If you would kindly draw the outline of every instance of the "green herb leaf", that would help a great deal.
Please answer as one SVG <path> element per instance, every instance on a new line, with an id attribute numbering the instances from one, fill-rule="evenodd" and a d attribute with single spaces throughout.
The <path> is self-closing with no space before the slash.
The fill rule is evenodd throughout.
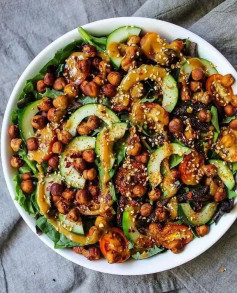
<path id="1" fill-rule="evenodd" d="M 29 160 L 29 158 L 27 156 L 27 151 L 25 146 L 23 146 L 18 152 L 18 154 L 21 158 L 32 171 L 35 174 L 37 174 L 37 171 L 35 162 Z"/>
<path id="2" fill-rule="evenodd" d="M 227 195 L 229 199 L 231 199 L 237 197 L 237 192 L 233 190 L 227 190 Z"/>
<path id="3" fill-rule="evenodd" d="M 60 95 L 64 95 L 64 92 L 55 90 L 53 89 L 51 89 L 47 87 L 45 92 L 40 94 L 38 94 L 42 97 L 46 97 L 54 99 L 58 96 Z"/>
<path id="4" fill-rule="evenodd" d="M 235 114 L 234 116 L 228 117 L 227 117 L 220 123 L 223 124 L 227 124 L 231 122 L 231 121 L 236 119 L 237 117 Z"/>
<path id="5" fill-rule="evenodd" d="M 12 111 L 11 114 L 11 120 L 13 124 L 18 124 L 18 121 L 19 109 L 16 109 Z"/>
<path id="6" fill-rule="evenodd" d="M 78 243 L 76 243 L 67 238 L 62 234 L 59 233 L 47 220 L 44 216 L 41 216 L 41 217 L 37 219 L 36 224 L 39 229 L 51 239 L 54 243 L 55 248 L 67 248 L 75 246 L 80 246 L 80 244 Z"/>
<path id="7" fill-rule="evenodd" d="M 138 252 L 132 255 L 133 258 L 137 260 L 142 260 L 153 256 L 160 253 L 164 252 L 166 249 L 163 247 L 154 246 L 154 247 L 148 249 L 148 250 L 141 253 Z"/>
<path id="8" fill-rule="evenodd" d="M 38 214 L 38 209 L 36 205 L 36 195 L 34 191 L 32 194 L 29 194 L 25 195 L 21 189 L 20 185 L 21 183 L 21 175 L 19 174 L 15 176 L 13 180 L 14 180 L 15 184 L 15 199 L 24 209 L 27 213 L 33 215 L 33 216 L 37 216 Z"/>
<path id="9" fill-rule="evenodd" d="M 218 115 L 217 108 L 214 106 L 212 106 L 211 109 L 211 114 L 212 116 L 211 121 L 217 132 L 219 133 L 220 131 L 218 119 Z"/>
<path id="10" fill-rule="evenodd" d="M 181 162 L 182 162 L 183 158 L 183 156 L 180 156 L 176 154 L 174 154 L 170 156 L 169 162 L 170 168 L 174 168 L 176 166 Z"/>
<path id="11" fill-rule="evenodd" d="M 93 46 L 97 49 L 97 51 L 101 52 L 105 51 L 106 47 L 107 39 L 106 37 L 95 37 L 91 35 L 81 27 L 80 28 L 79 26 L 78 31 L 81 36 L 83 40 L 86 44 L 89 44 Z"/>

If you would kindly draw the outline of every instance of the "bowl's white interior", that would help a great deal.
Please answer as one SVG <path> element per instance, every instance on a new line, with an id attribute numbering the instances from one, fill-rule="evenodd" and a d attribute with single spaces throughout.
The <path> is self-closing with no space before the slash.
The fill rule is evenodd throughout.
<path id="1" fill-rule="evenodd" d="M 236 207 L 231 213 L 224 216 L 217 225 L 212 225 L 210 233 L 203 238 L 196 239 L 189 244 L 182 253 L 176 255 L 170 252 L 167 252 L 142 261 L 134 261 L 132 260 L 122 264 L 116 264 L 110 265 L 103 259 L 97 261 L 91 262 L 80 255 L 76 255 L 71 249 L 60 249 L 54 250 L 59 254 L 75 263 L 91 269 L 112 274 L 127 275 L 136 275 L 153 273 L 167 270 L 180 265 L 198 256 L 214 244 L 229 228 L 236 218 L 237 214 Z M 152 19 L 131 17 L 129 18 L 121 18 L 107 19 L 88 24 L 83 27 L 91 33 L 104 36 L 120 26 L 129 25 L 133 25 L 141 27 L 145 31 L 155 31 L 165 38 L 170 41 L 177 38 L 188 38 L 198 43 L 198 51 L 200 56 L 211 61 L 217 66 L 217 70 L 222 74 L 231 73 L 237 80 L 237 73 L 225 57 L 207 42 L 198 36 L 185 29 L 170 23 Z M 12 178 L 14 172 L 9 165 L 9 160 L 11 153 L 9 145 L 9 138 L 7 134 L 7 128 L 10 122 L 10 113 L 15 107 L 18 96 L 22 89 L 26 80 L 37 74 L 44 64 L 53 57 L 55 52 L 67 44 L 80 37 L 76 29 L 56 40 L 41 52 L 30 64 L 21 76 L 13 90 L 6 109 L 2 128 L 1 147 L 3 169 L 8 188 L 13 199 L 14 199 L 14 186 Z M 34 218 L 30 216 L 14 201 L 15 205 L 29 227 L 35 232 L 35 222 Z M 38 236 L 43 242 L 53 249 L 53 243 L 44 235 Z M 237 93 L 237 86 L 235 83 L 234 89 Z"/>

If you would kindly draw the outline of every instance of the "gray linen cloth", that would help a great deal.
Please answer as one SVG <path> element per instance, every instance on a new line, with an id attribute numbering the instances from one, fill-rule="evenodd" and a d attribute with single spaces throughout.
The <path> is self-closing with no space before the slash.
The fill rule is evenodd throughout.
<path id="1" fill-rule="evenodd" d="M 184 265 L 166 272 L 144 276 L 116 276 L 95 272 L 73 264 L 60 256 L 43 244 L 31 231 L 20 217 L 10 197 L 1 170 L 0 177 L 0 288 L 0 293 L 57 292 L 81 292 L 85 293 L 96 292 L 118 292 L 193 292 L 237 292 L 237 254 L 236 249 L 237 231 L 236 222 L 224 237 L 204 254 Z M 49 0 L 39 1 L 15 0 L 11 1 L 1 0 L 0 5 L 0 104 L 1 122 L 8 99 L 15 83 L 25 68 L 40 51 L 58 37 L 74 28 L 92 21 L 104 18 L 123 16 L 146 16 L 169 21 L 190 29 L 211 43 L 224 54 L 237 70 L 237 0 L 222 0 L 131 0 Z"/>

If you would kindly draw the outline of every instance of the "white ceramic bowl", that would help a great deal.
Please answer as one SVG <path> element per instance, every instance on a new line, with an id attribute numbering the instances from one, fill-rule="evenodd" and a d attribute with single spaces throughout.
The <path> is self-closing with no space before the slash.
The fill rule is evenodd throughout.
<path id="1" fill-rule="evenodd" d="M 231 213 L 223 216 L 217 225 L 211 225 L 211 232 L 206 236 L 200 239 L 196 239 L 189 244 L 181 254 L 174 254 L 169 251 L 165 253 L 140 261 L 131 260 L 121 264 L 109 264 L 103 259 L 97 261 L 91 262 L 82 256 L 73 253 L 72 249 L 56 249 L 55 251 L 72 262 L 91 269 L 102 272 L 121 275 L 138 275 L 147 274 L 164 271 L 175 267 L 185 263 L 193 259 L 211 247 L 229 228 L 235 220 L 237 215 L 236 207 Z M 217 70 L 222 74 L 231 73 L 237 81 L 237 73 L 224 56 L 211 45 L 200 37 L 193 33 L 179 26 L 166 22 L 158 20 L 145 18 L 131 17 L 107 19 L 91 23 L 84 26 L 91 34 L 106 35 L 118 27 L 126 25 L 133 25 L 141 27 L 145 31 L 154 31 L 159 33 L 163 37 L 170 41 L 177 38 L 189 38 L 198 44 L 198 51 L 200 56 L 211 61 L 217 66 Z M 9 146 L 10 141 L 7 132 L 8 125 L 11 123 L 10 118 L 11 111 L 16 107 L 16 102 L 26 80 L 31 78 L 38 73 L 41 68 L 53 57 L 55 52 L 67 44 L 80 37 L 76 29 L 62 36 L 45 48 L 30 64 L 25 70 L 19 79 L 12 92 L 6 109 L 2 127 L 1 144 L 1 150 L 3 169 L 8 188 L 12 198 L 14 200 L 14 185 L 12 180 L 14 172 L 9 163 L 10 157 L 12 153 Z M 45 235 L 40 236 L 36 234 L 34 218 L 28 215 L 18 203 L 14 201 L 16 207 L 25 221 L 35 234 L 46 244 L 54 250 L 52 241 Z M 237 86 L 235 83 L 234 89 L 237 93 Z"/>

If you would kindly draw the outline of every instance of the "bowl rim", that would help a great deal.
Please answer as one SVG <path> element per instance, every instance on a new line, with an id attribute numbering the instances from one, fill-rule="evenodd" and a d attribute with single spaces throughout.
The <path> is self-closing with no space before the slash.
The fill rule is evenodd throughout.
<path id="1" fill-rule="evenodd" d="M 69 43 L 65 41 L 70 39 L 73 41 L 72 37 L 77 34 L 77 28 L 58 38 L 41 51 L 28 65 L 18 80 L 13 89 L 6 108 L 2 124 L 1 143 L 1 152 L 2 166 L 5 180 L 12 199 L 18 211 L 23 219 L 33 232 L 36 235 L 48 246 L 62 256 L 71 261 L 84 267 L 97 271 L 111 274 L 122 275 L 141 275 L 159 272 L 171 269 L 192 260 L 204 252 L 208 249 L 221 238 L 234 222 L 237 217 L 237 211 L 236 207 L 230 214 L 225 215 L 221 221 L 225 223 L 224 228 L 211 238 L 210 237 L 207 245 L 202 244 L 200 248 L 190 253 L 186 253 L 186 249 L 180 254 L 182 257 L 172 254 L 173 258 L 178 260 L 173 263 L 168 263 L 160 267 L 155 266 L 154 257 L 142 261 L 143 267 L 139 261 L 129 261 L 123 264 L 115 264 L 107 266 L 107 262 L 103 260 L 98 261 L 99 265 L 89 261 L 81 256 L 75 257 L 67 253 L 67 249 L 54 249 L 52 242 L 45 234 L 39 236 L 36 232 L 33 217 L 28 215 L 20 205 L 14 200 L 15 192 L 13 185 L 11 171 L 8 160 L 9 152 L 9 140 L 7 137 L 7 130 L 9 125 L 11 112 L 14 108 L 14 104 L 27 79 L 27 76 L 33 72 L 35 67 L 40 68 L 39 64 L 43 57 L 48 54 L 53 49 L 54 54 L 60 48 Z M 99 20 L 82 26 L 90 31 L 99 27 L 108 29 L 109 25 L 118 27 L 124 25 L 136 25 L 143 24 L 140 26 L 154 26 L 154 30 L 157 31 L 159 26 L 166 26 L 174 30 L 181 31 L 189 37 L 200 43 L 213 53 L 216 58 L 220 58 L 224 64 L 228 65 L 228 71 L 237 77 L 237 73 L 234 68 L 224 56 L 214 47 L 202 38 L 186 29 L 174 24 L 164 21 L 150 18 L 140 17 L 118 17 Z M 51 60 L 47 56 L 46 60 Z M 46 63 L 45 60 L 41 67 Z M 80 39 L 79 33 L 77 39 Z M 200 239 L 195 239 L 194 242 Z M 171 253 L 166 251 L 166 254 Z M 39 70 L 37 68 L 36 74 Z"/>

